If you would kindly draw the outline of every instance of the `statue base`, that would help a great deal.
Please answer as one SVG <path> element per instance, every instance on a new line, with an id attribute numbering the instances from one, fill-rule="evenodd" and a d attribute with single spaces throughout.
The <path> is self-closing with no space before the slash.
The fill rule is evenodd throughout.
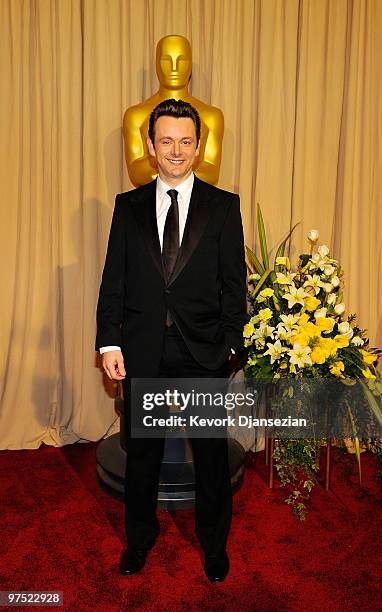
<path id="1" fill-rule="evenodd" d="M 185 438 L 168 438 L 165 442 L 165 448 L 160 477 L 158 497 L 158 507 L 162 509 L 185 509 L 194 507 L 195 497 L 195 481 L 191 442 Z M 97 462 L 97 473 L 100 483 L 109 493 L 118 498 L 123 499 L 124 495 L 124 485 L 126 458 L 127 451 L 122 447 L 126 445 L 118 432 L 104 440 L 98 445 L 96 454 Z M 243 481 L 245 451 L 238 441 L 229 438 L 228 442 L 230 474 L 233 494 L 239 489 Z"/>

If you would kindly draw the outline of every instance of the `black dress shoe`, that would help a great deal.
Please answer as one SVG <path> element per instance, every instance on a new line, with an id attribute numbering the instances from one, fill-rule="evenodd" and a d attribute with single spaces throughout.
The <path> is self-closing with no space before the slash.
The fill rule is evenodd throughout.
<path id="1" fill-rule="evenodd" d="M 205 561 L 204 570 L 207 577 L 211 582 L 223 581 L 226 577 L 229 571 L 229 559 L 227 554 L 225 550 L 220 553 L 214 554 L 205 554 Z"/>
<path id="2" fill-rule="evenodd" d="M 138 572 L 144 567 L 146 559 L 147 554 L 148 550 L 135 549 L 131 547 L 127 547 L 122 556 L 120 564 L 120 573 L 124 575 L 130 575 L 134 574 Z"/>

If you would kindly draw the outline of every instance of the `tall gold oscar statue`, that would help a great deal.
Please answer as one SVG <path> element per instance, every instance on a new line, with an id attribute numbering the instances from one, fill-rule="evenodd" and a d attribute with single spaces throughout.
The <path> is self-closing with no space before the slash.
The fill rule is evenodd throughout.
<path id="1" fill-rule="evenodd" d="M 192 66 L 192 55 L 190 43 L 185 37 L 178 35 L 167 35 L 158 42 L 156 52 L 156 70 L 160 85 L 159 91 L 142 103 L 128 108 L 124 115 L 123 128 L 125 147 L 125 156 L 129 175 L 132 182 L 135 186 L 146 184 L 157 176 L 157 170 L 154 158 L 150 156 L 146 142 L 148 131 L 149 117 L 154 107 L 162 101 L 170 98 L 181 99 L 190 103 L 198 110 L 201 120 L 201 145 L 199 157 L 194 168 L 195 173 L 199 178 L 213 184 L 218 182 L 221 159 L 222 142 L 224 129 L 224 120 L 222 112 L 217 108 L 206 104 L 189 94 L 188 87 Z"/>

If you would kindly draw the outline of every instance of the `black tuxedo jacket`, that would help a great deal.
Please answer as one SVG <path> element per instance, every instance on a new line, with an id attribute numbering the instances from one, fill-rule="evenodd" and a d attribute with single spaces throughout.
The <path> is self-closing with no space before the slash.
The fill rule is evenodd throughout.
<path id="1" fill-rule="evenodd" d="M 167 308 L 169 309 L 193 357 L 204 367 L 211 370 L 220 367 L 229 356 L 231 347 L 241 355 L 243 351 L 243 326 L 246 321 L 246 271 L 242 225 L 239 204 L 239 196 L 219 189 L 195 177 L 184 234 L 174 271 L 168 283 L 164 280 L 156 216 L 156 181 L 128 192 L 117 195 L 97 308 L 97 327 L 96 350 L 103 346 L 121 345 L 128 377 L 155 377 L 158 373 L 162 352 Z"/>

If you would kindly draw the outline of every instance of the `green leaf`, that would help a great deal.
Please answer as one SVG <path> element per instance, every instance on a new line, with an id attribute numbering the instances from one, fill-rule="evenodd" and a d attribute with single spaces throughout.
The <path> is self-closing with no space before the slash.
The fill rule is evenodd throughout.
<path id="1" fill-rule="evenodd" d="M 361 465 L 360 448 L 359 439 L 358 437 L 353 415 L 348 401 L 346 400 L 345 400 L 347 405 L 349 417 L 351 422 L 354 439 L 355 448 L 355 452 L 357 460 L 358 465 L 359 481 L 361 484 Z"/>
<path id="2" fill-rule="evenodd" d="M 273 303 L 276 310 L 277 311 L 279 312 L 281 309 L 279 301 L 275 293 L 272 297 Z M 270 281 L 271 279 L 272 283 L 274 282 L 272 279 L 272 273 L 270 276 Z"/>
<path id="3" fill-rule="evenodd" d="M 267 243 L 264 224 L 260 206 L 258 203 L 257 208 L 257 220 L 258 232 L 262 257 L 264 268 L 269 268 L 269 260 Z"/>
<path id="4" fill-rule="evenodd" d="M 277 257 L 283 257 L 284 255 L 286 244 L 287 243 L 296 227 L 301 223 L 299 222 L 298 221 L 288 233 L 286 237 L 281 242 L 276 252 L 275 259 L 275 261 Z"/>
<path id="5" fill-rule="evenodd" d="M 371 408 L 373 411 L 380 425 L 382 426 L 382 412 L 381 408 L 372 392 L 370 390 L 368 386 L 363 380 L 359 380 L 359 384 L 360 383 L 362 388 Z"/>
<path id="6" fill-rule="evenodd" d="M 310 257 L 310 255 L 308 254 L 301 254 L 299 257 L 299 258 L 301 262 L 301 266 L 304 267 L 306 266 L 309 261 Z"/>
<path id="7" fill-rule="evenodd" d="M 264 269 L 256 255 L 247 245 L 245 249 L 249 260 L 254 269 L 256 269 L 257 273 L 261 275 L 264 273 Z"/>
<path id="8" fill-rule="evenodd" d="M 253 296 L 256 296 L 259 291 L 266 280 L 273 270 L 268 269 L 267 268 L 259 280 L 254 290 L 253 291 Z"/>

